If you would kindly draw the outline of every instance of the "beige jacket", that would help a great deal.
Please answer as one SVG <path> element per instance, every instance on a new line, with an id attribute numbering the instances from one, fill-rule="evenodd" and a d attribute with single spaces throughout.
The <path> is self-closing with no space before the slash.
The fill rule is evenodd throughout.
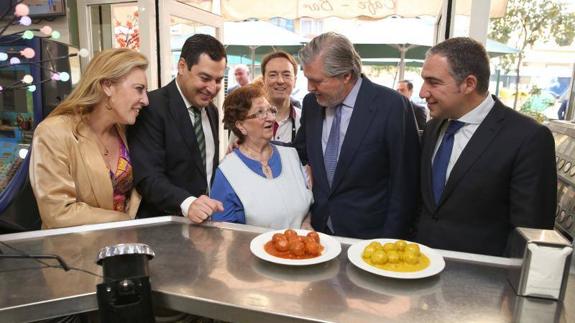
<path id="1" fill-rule="evenodd" d="M 48 118 L 39 124 L 35 131 L 32 145 L 30 167 L 30 182 L 36 198 L 43 223 L 43 229 L 127 220 L 134 218 L 141 199 L 134 188 L 127 208 L 128 214 L 113 210 L 113 188 L 108 169 L 100 152 L 95 134 L 83 122 L 77 126 L 79 118 L 71 116 L 58 116 Z M 122 139 L 126 144 L 125 130 L 122 126 L 117 129 Z"/>

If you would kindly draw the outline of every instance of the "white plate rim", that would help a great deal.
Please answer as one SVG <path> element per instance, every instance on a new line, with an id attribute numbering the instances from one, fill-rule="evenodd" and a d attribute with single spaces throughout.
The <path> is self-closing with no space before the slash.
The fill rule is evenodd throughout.
<path id="1" fill-rule="evenodd" d="M 302 259 L 287 259 L 273 256 L 267 253 L 264 249 L 264 244 L 270 241 L 275 233 L 282 233 L 286 230 L 275 230 L 271 231 L 265 232 L 253 238 L 250 244 L 250 251 L 257 257 L 266 261 L 284 265 L 301 266 L 317 264 L 328 261 L 338 256 L 341 252 L 341 247 L 340 242 L 328 235 L 316 231 L 320 237 L 320 243 L 324 246 L 324 250 L 320 256 L 314 258 Z M 312 231 L 303 229 L 294 229 L 298 235 L 305 235 Z"/>
<path id="2" fill-rule="evenodd" d="M 375 241 L 382 243 L 382 244 L 390 242 L 392 243 L 397 241 L 400 239 L 372 239 L 370 240 L 363 240 L 355 243 L 349 247 L 347 253 L 349 261 L 358 268 L 374 274 L 386 277 L 402 279 L 418 279 L 433 276 L 441 272 L 445 267 L 445 262 L 442 256 L 436 251 L 422 244 L 417 243 L 419 245 L 420 249 L 430 260 L 430 265 L 426 268 L 420 271 L 414 272 L 397 272 L 384 270 L 370 265 L 362 259 L 361 254 L 366 246 Z M 405 240 L 408 243 L 416 243 Z"/>

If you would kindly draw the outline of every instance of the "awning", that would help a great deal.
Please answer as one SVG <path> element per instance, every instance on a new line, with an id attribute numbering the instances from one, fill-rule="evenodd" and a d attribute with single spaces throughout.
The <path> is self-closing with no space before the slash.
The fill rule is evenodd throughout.
<path id="1" fill-rule="evenodd" d="M 367 0 L 363 1 L 353 0 L 284 0 L 280 1 L 260 0 L 221 0 L 221 13 L 226 21 L 239 21 L 251 18 L 265 20 L 275 17 L 280 17 L 288 19 L 293 19 L 305 17 L 316 18 L 336 17 L 345 18 L 355 18 L 378 19 L 394 15 L 405 17 L 415 17 L 428 15 L 436 16 L 439 12 L 443 0 Z M 491 0 L 490 17 L 502 17 L 506 14 L 507 0 Z M 471 0 L 457 0 L 456 14 L 465 15 L 470 15 Z"/>
<path id="2" fill-rule="evenodd" d="M 302 47 L 306 39 L 299 35 L 285 29 L 264 21 L 248 21 L 244 22 L 224 22 L 224 37 L 223 41 L 227 54 L 230 55 L 250 58 L 251 62 L 251 71 L 255 76 L 255 65 L 256 60 L 261 60 L 262 55 L 278 50 L 282 50 L 294 54 Z"/>

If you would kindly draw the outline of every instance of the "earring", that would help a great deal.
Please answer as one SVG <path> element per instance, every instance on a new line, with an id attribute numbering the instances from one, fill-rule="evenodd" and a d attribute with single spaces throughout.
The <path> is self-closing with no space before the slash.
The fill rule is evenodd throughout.
<path id="1" fill-rule="evenodd" d="M 109 104 L 110 100 L 110 98 L 108 98 L 107 102 L 105 104 L 106 109 L 110 111 L 113 109 L 111 105 Z"/>

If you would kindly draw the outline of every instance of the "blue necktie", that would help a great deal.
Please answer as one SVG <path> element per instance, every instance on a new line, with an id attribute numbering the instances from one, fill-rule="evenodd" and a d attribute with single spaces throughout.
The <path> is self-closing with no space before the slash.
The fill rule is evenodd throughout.
<path id="1" fill-rule="evenodd" d="M 446 182 L 446 174 L 453 147 L 455 133 L 466 123 L 452 119 L 449 124 L 434 158 L 432 169 L 432 183 L 435 202 L 438 204 L 444 189 Z"/>
<path id="2" fill-rule="evenodd" d="M 324 163 L 327 175 L 327 177 L 330 187 L 331 187 L 334 175 L 336 169 L 339 149 L 340 135 L 341 111 L 341 105 L 338 105 L 335 109 L 335 114 L 332 123 L 329 135 L 324 154 Z"/>

